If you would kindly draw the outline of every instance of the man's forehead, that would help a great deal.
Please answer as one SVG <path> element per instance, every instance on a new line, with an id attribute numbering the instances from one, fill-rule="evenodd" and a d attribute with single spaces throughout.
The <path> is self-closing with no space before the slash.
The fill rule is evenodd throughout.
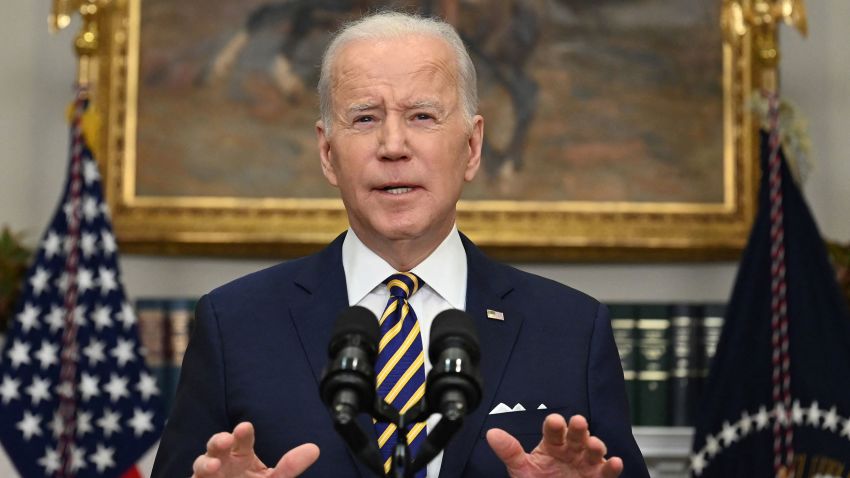
<path id="1" fill-rule="evenodd" d="M 376 78 L 384 78 L 420 76 L 424 78 L 444 76 L 446 80 L 454 82 L 458 80 L 457 65 L 453 52 L 445 41 L 436 37 L 421 35 L 409 35 L 400 37 L 375 40 L 354 40 L 343 46 L 338 53 L 333 65 L 333 87 L 340 87 L 350 83 L 354 80 L 369 81 Z"/>

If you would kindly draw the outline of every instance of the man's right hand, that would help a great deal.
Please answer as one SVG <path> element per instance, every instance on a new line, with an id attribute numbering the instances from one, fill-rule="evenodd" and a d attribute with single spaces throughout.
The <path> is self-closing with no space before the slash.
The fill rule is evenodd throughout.
<path id="1" fill-rule="evenodd" d="M 232 433 L 224 432 L 213 435 L 207 443 L 207 450 L 205 454 L 198 457 L 193 464 L 193 478 L 292 478 L 298 476 L 316 461 L 319 455 L 319 449 L 315 444 L 309 443 L 301 445 L 287 452 L 278 462 L 274 468 L 270 468 L 261 462 L 254 452 L 254 443 L 255 437 L 253 425 L 247 421 L 237 425 Z"/>

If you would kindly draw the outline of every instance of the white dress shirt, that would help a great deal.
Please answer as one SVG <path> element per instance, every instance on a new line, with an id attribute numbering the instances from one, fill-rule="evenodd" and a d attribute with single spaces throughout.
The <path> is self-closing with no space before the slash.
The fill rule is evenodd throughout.
<path id="1" fill-rule="evenodd" d="M 442 243 L 423 261 L 411 270 L 426 284 L 408 300 L 419 321 L 425 359 L 425 373 L 427 374 L 431 367 L 428 351 L 431 324 L 438 313 L 451 308 L 465 310 L 467 282 L 467 257 L 455 225 Z M 342 260 L 346 281 L 349 304 L 366 307 L 378 317 L 382 315 L 389 299 L 389 292 L 382 282 L 394 273 L 407 271 L 397 271 L 382 258 L 367 247 L 356 235 L 353 230 L 349 229 L 342 244 Z M 438 478 L 442 459 L 442 452 L 427 465 L 427 477 Z M 439 415 L 435 415 L 427 420 L 427 428 L 429 433 L 440 419 Z"/>

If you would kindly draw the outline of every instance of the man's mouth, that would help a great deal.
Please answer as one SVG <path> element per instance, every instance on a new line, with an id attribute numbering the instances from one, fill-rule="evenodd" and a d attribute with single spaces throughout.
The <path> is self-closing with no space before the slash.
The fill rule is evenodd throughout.
<path id="1" fill-rule="evenodd" d="M 407 193 L 413 191 L 414 187 L 408 186 L 387 186 L 382 188 L 382 190 L 388 193 L 395 195 L 399 195 Z"/>

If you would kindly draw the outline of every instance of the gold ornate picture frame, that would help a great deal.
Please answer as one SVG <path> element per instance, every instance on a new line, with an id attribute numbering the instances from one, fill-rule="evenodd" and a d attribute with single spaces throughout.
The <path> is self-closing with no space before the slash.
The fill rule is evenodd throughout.
<path id="1" fill-rule="evenodd" d="M 717 197 L 710 200 L 623 200 L 619 198 L 567 199 L 483 198 L 463 199 L 459 204 L 458 228 L 495 257 L 518 261 L 563 260 L 600 261 L 714 260 L 736 258 L 744 244 L 756 209 L 757 136 L 749 105 L 751 96 L 761 79 L 762 65 L 754 60 L 752 33 L 741 31 L 734 42 L 721 40 L 722 94 L 716 99 L 722 105 L 722 145 L 714 164 L 722 172 Z M 332 197 L 295 197 L 282 192 L 279 196 L 195 195 L 160 195 L 142 192 L 137 185 L 139 166 L 147 160 L 138 154 L 141 35 L 143 0 L 112 0 L 101 11 L 98 53 L 91 72 L 95 103 L 103 115 L 103 132 L 97 154 L 103 170 L 105 187 L 117 236 L 124 251 L 146 253 L 292 257 L 315 251 L 348 227 L 341 201 Z M 721 28 L 718 5 L 717 31 Z M 317 158 L 315 174 L 320 175 Z"/>

